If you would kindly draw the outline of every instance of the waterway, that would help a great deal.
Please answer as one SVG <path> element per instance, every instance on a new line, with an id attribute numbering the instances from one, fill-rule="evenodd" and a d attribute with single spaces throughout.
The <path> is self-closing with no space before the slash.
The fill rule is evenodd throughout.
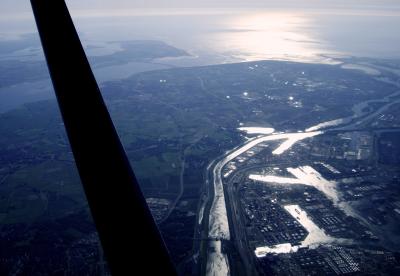
<path id="1" fill-rule="evenodd" d="M 334 130 L 350 130 L 379 115 L 388 108 L 394 104 L 400 103 L 400 98 L 396 98 L 400 95 L 400 90 L 387 96 L 380 99 L 369 100 L 358 104 L 353 107 L 353 115 L 349 117 L 337 119 L 319 123 L 306 129 L 305 132 L 287 133 L 274 133 L 274 128 L 250 127 L 242 127 L 237 130 L 258 136 L 249 140 L 243 145 L 229 152 L 218 162 L 213 167 L 209 166 L 212 170 L 214 191 L 214 196 L 209 216 L 209 222 L 208 237 L 213 240 L 218 241 L 229 241 L 231 236 L 229 227 L 222 180 L 222 169 L 231 161 L 240 155 L 248 151 L 261 143 L 269 141 L 283 141 L 271 152 L 275 155 L 283 154 L 299 141 L 323 134 L 323 133 Z M 339 204 L 339 200 L 335 182 L 326 180 L 310 166 L 295 168 L 287 168 L 288 172 L 295 176 L 295 178 L 287 178 L 272 176 L 251 175 L 250 178 L 266 182 L 270 182 L 292 184 L 303 184 L 313 186 L 322 192 L 349 215 L 354 215 L 353 210 L 348 210 L 346 204 Z M 302 216 L 295 217 L 310 233 L 300 246 L 309 246 L 313 244 L 328 243 L 336 240 L 326 235 L 322 229 L 318 228 L 298 206 L 292 206 L 286 206 L 285 208 L 290 214 L 294 210 L 298 210 Z M 207 275 L 216 275 L 212 268 L 223 267 L 223 270 L 219 270 L 218 275 L 229 275 L 229 264 L 227 254 L 221 250 L 221 247 L 215 245 L 215 243 L 210 243 L 208 252 L 212 252 L 207 256 Z M 265 248 L 255 252 L 262 255 L 268 251 L 277 253 L 284 251 L 295 252 L 297 249 L 288 244 L 282 244 L 272 248 Z M 370 103 L 382 103 L 381 107 L 374 111 L 369 113 L 366 108 Z M 388 82 L 394 85 L 400 89 L 400 84 Z M 387 82 L 388 80 L 380 79 L 382 81 Z M 348 69 L 360 69 L 351 67 Z M 347 241 L 340 241 L 336 239 L 339 242 L 349 242 Z"/>

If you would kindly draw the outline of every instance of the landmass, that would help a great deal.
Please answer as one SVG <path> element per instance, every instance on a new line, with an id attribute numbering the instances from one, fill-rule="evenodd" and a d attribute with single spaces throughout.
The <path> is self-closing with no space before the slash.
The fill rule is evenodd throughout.
<path id="1" fill-rule="evenodd" d="M 101 89 L 107 105 L 137 177 L 180 274 L 229 273 L 233 275 L 256 274 L 314 273 L 377 272 L 389 274 L 399 268 L 399 242 L 398 223 L 400 195 L 398 186 L 399 176 L 398 142 L 400 122 L 399 105 L 399 77 L 393 64 L 386 66 L 385 61 L 363 60 L 344 61 L 371 67 L 380 74 L 369 74 L 359 68 L 278 61 L 266 61 L 188 68 L 176 68 L 136 74 L 128 79 L 103 83 Z M 1 272 L 45 273 L 62 271 L 96 274 L 106 271 L 95 229 L 91 220 L 56 102 L 49 100 L 28 104 L 0 115 L 0 246 Z"/>

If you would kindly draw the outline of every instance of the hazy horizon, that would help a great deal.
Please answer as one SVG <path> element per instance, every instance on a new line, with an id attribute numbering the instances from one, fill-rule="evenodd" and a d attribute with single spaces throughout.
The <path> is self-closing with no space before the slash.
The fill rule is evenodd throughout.
<path id="1" fill-rule="evenodd" d="M 109 14 L 116 15 L 120 12 L 126 13 L 133 10 L 138 13 L 143 12 L 144 14 L 153 13 L 174 13 L 174 10 L 196 9 L 205 10 L 215 9 L 220 10 L 240 9 L 244 10 L 249 9 L 303 9 L 334 10 L 339 9 L 343 10 L 348 9 L 363 11 L 367 10 L 373 13 L 385 11 L 390 15 L 398 15 L 400 11 L 400 2 L 395 0 L 384 0 L 380 1 L 366 0 L 355 0 L 351 1 L 339 0 L 335 0 L 327 2 L 320 0 L 309 0 L 300 2 L 292 0 L 281 0 L 263 1 L 251 0 L 246 2 L 235 0 L 220 0 L 214 1 L 208 0 L 199 2 L 195 1 L 174 0 L 170 1 L 150 0 L 131 1 L 127 0 L 106 1 L 104 0 L 67 0 L 66 2 L 72 13 L 76 13 L 80 16 L 88 16 L 99 15 L 103 16 Z M 0 4 L 0 15 L 3 20 L 16 19 L 22 18 L 22 19 L 31 17 L 31 9 L 29 1 L 23 1 L 3 0 Z"/>

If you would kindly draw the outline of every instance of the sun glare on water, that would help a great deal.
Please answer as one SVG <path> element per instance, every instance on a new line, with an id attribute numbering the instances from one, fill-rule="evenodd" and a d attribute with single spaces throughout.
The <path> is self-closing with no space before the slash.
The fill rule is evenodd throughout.
<path id="1" fill-rule="evenodd" d="M 223 48 L 237 58 L 247 61 L 252 61 L 265 59 L 288 60 L 313 62 L 330 61 L 320 55 L 323 53 L 326 54 L 327 50 L 323 49 L 323 42 L 313 35 L 311 31 L 313 22 L 311 16 L 306 14 L 300 13 L 259 12 L 240 15 L 231 18 L 226 24 L 229 31 L 225 31 L 220 34 L 219 43 L 221 44 L 220 48 Z"/>

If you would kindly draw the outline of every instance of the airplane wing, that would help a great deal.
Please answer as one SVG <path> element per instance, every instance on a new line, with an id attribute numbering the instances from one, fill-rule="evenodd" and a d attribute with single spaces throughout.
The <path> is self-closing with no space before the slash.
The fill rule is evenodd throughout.
<path id="1" fill-rule="evenodd" d="M 82 183 L 110 270 L 113 275 L 134 275 L 143 270 L 149 275 L 175 275 L 176 271 L 170 259 L 168 252 L 136 179 L 108 112 L 76 31 L 64 0 L 31 0 L 33 11 L 59 106 Z"/>

